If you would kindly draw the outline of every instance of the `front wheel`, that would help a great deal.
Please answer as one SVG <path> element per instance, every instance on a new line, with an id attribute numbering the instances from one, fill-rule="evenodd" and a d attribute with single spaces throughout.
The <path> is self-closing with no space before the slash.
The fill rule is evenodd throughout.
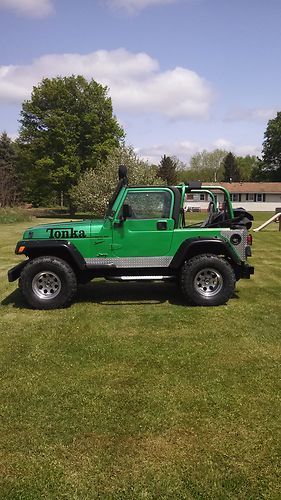
<path id="1" fill-rule="evenodd" d="M 23 295 L 30 306 L 36 309 L 53 309 L 63 307 L 69 304 L 77 290 L 77 282 L 75 273 L 68 263 L 58 257 L 52 256 L 43 256 L 31 260 L 25 267 L 22 272 L 20 277 L 19 284 L 20 289 Z"/>
<path id="2" fill-rule="evenodd" d="M 192 258 L 183 265 L 181 276 L 181 288 L 184 295 L 189 302 L 195 305 L 204 306 L 217 306 L 227 302 L 234 292 L 236 279 L 234 271 L 231 265 L 223 258 L 216 255 L 208 254 L 203 254 Z"/>

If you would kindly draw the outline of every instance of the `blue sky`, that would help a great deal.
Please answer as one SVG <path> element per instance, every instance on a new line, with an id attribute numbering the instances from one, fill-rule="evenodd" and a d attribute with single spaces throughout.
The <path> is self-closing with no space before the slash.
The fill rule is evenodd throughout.
<path id="1" fill-rule="evenodd" d="M 196 151 L 221 147 L 239 154 L 259 154 L 267 122 L 280 108 L 281 0 L 79 0 L 0 0 L 0 131 L 5 130 L 14 137 L 17 133 L 21 102 L 30 96 L 31 89 L 45 76 L 81 74 L 88 78 L 93 78 L 109 87 L 115 113 L 125 129 L 128 143 L 134 146 L 141 155 L 157 163 L 163 154 L 174 154 L 186 162 Z"/>

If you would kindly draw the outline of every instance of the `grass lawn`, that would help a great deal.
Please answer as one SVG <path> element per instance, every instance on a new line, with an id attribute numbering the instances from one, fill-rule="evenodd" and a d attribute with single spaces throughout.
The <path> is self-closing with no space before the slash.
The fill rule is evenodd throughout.
<path id="1" fill-rule="evenodd" d="M 0 498 L 7 500 L 71 499 L 277 499 L 281 498 L 280 468 L 281 442 L 280 438 L 281 378 L 281 289 L 281 234 L 276 223 L 261 233 L 254 233 L 253 257 L 250 261 L 257 267 L 253 279 L 238 282 L 236 295 L 227 305 L 216 308 L 187 307 L 173 284 L 123 284 L 98 281 L 80 288 L 76 302 L 68 309 L 46 312 L 26 309 L 14 283 L 7 283 L 6 271 L 20 259 L 13 254 L 15 245 L 27 223 L 1 224 L 0 279 L 0 365 L 1 369 L 0 420 Z M 271 214 L 257 214 L 256 227 Z"/>

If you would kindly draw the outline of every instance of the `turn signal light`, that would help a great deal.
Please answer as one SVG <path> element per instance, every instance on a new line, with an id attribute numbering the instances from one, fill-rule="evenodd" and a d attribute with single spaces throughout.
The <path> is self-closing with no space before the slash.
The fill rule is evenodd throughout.
<path id="1" fill-rule="evenodd" d="M 247 236 L 247 245 L 252 246 L 252 236 L 253 235 L 249 234 Z"/>
<path id="2" fill-rule="evenodd" d="M 22 253 L 25 249 L 25 246 L 20 246 L 18 250 L 18 253 Z"/>

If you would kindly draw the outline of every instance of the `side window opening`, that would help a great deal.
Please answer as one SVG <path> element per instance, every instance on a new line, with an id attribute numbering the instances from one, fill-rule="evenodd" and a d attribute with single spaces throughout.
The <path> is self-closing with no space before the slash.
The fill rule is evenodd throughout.
<path id="1" fill-rule="evenodd" d="M 129 204 L 132 210 L 132 214 L 131 219 L 153 219 L 168 218 L 170 217 L 172 200 L 172 194 L 168 191 L 145 191 L 139 192 L 136 191 L 128 193 L 123 204 Z"/>

